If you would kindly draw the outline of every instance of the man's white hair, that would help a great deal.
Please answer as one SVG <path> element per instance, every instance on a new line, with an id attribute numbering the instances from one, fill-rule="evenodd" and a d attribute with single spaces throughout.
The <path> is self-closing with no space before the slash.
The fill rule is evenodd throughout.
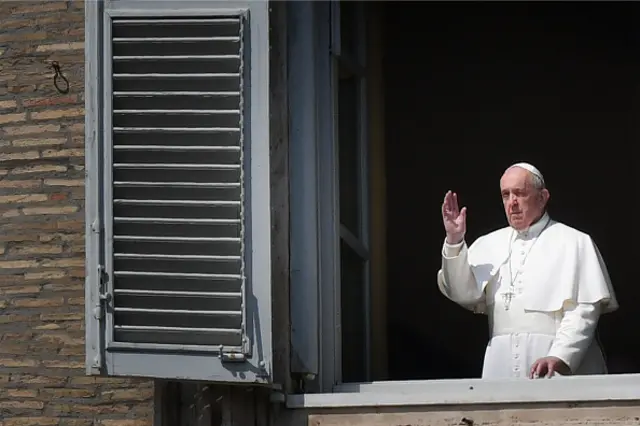
<path id="1" fill-rule="evenodd" d="M 521 168 L 526 170 L 530 172 L 531 180 L 534 187 L 539 190 L 544 189 L 546 186 L 544 178 L 541 172 L 536 167 L 529 163 L 523 162 L 513 164 L 506 170 L 509 170 L 515 167 Z"/>

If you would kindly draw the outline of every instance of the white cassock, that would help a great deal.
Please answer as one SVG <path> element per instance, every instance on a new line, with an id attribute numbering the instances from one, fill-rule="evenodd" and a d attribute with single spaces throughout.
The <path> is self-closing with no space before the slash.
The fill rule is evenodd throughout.
<path id="1" fill-rule="evenodd" d="M 537 359 L 548 356 L 558 357 L 566 363 L 574 374 L 606 374 L 606 364 L 598 343 L 594 336 L 600 315 L 617 309 L 618 305 L 605 264 L 597 247 L 589 235 L 551 219 L 547 214 L 527 230 L 519 232 L 509 226 L 479 238 L 468 248 L 465 242 L 455 245 L 444 244 L 442 256 L 442 268 L 438 273 L 438 287 L 446 297 L 468 309 L 488 315 L 491 336 L 486 349 L 482 378 L 495 378 L 528 377 L 531 366 Z"/>

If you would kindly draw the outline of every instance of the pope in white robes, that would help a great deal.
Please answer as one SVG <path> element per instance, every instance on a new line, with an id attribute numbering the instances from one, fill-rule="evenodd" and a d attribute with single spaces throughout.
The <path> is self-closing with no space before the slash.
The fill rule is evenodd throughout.
<path id="1" fill-rule="evenodd" d="M 509 226 L 484 235 L 468 246 L 464 239 L 466 228 L 466 208 L 459 209 L 456 194 L 449 191 L 445 196 L 442 211 L 446 237 L 442 252 L 442 266 L 437 275 L 438 288 L 447 298 L 468 309 L 489 315 L 490 339 L 486 348 L 482 378 L 552 377 L 558 375 L 607 374 L 606 364 L 595 335 L 600 315 L 616 310 L 618 305 L 604 261 L 595 243 L 589 235 L 552 219 L 546 209 L 550 195 L 540 171 L 529 163 L 519 163 L 507 168 L 500 181 L 500 188 Z"/>

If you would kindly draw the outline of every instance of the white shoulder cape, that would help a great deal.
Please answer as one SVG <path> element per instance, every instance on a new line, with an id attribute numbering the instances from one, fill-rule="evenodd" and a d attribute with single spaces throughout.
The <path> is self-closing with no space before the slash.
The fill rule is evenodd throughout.
<path id="1" fill-rule="evenodd" d="M 603 314 L 617 309 L 618 305 L 605 263 L 597 247 L 589 235 L 561 223 L 552 220 L 549 225 L 540 235 L 528 255 L 524 271 L 520 276 L 525 285 L 522 299 L 527 310 L 545 312 L 553 312 L 562 309 L 566 302 L 583 303 L 594 303 L 601 302 Z M 478 286 L 485 292 L 486 287 L 496 276 L 501 266 L 508 261 L 510 244 L 514 232 L 512 228 L 507 227 L 478 238 L 469 248 L 468 259 Z"/>

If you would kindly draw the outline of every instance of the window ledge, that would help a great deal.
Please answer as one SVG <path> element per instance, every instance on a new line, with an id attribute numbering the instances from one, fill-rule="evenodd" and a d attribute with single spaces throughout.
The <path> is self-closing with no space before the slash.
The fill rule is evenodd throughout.
<path id="1" fill-rule="evenodd" d="M 332 408 L 422 406 L 478 404 L 525 403 L 576 402 L 640 400 L 640 374 L 629 375 L 615 375 L 560 377 L 552 379 L 526 380 L 483 380 L 477 379 L 461 380 L 414 381 L 340 385 L 334 393 L 287 395 L 287 408 Z"/>

